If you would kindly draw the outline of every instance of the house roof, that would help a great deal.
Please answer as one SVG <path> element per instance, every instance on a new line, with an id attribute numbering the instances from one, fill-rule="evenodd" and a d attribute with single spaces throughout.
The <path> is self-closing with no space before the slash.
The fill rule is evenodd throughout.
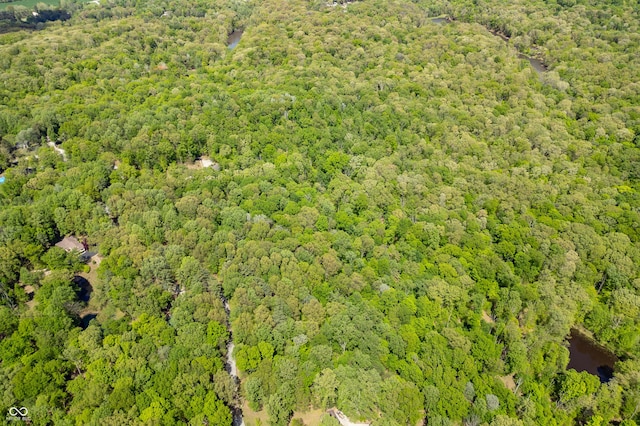
<path id="1" fill-rule="evenodd" d="M 83 246 L 75 237 L 71 236 L 66 236 L 59 242 L 55 244 L 56 247 L 60 247 L 66 251 L 70 251 L 75 249 L 81 252 L 81 253 L 85 251 Z"/>

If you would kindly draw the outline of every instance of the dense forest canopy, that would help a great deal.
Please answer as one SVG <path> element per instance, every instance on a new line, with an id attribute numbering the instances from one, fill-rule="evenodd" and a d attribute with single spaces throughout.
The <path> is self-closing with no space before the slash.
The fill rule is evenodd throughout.
<path id="1" fill-rule="evenodd" d="M 640 9 L 635 1 L 527 0 L 366 0 L 333 4 L 318 0 L 151 0 L 102 0 L 97 4 L 62 3 L 59 10 L 70 11 L 70 20 L 40 23 L 37 30 L 12 30 L 0 35 L 0 285 L 0 411 L 26 406 L 33 424 L 77 425 L 174 424 L 230 425 L 241 408 L 247 424 L 302 425 L 304 413 L 336 407 L 352 419 L 379 425 L 573 425 L 636 424 L 640 417 Z M 588 372 L 569 369 L 568 335 L 577 328 L 617 355 L 612 380 L 603 383 Z M 89 242 L 90 261 L 54 245 L 70 234 Z M 240 381 L 224 368 L 231 338 Z M 93 288 L 88 302 L 79 297 L 78 276 L 87 278 Z M 229 50 L 225 40 L 236 28 L 244 30 L 239 46 Z M 521 54 L 541 59 L 547 70 L 539 75 Z M 325 414 L 320 424 L 339 424 Z M 432 22 L 435 16 L 448 16 L 446 23 Z"/>

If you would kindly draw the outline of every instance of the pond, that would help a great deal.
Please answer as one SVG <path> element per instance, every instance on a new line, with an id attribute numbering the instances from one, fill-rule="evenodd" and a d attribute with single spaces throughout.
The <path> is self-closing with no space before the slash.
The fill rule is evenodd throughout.
<path id="1" fill-rule="evenodd" d="M 91 296 L 93 289 L 91 285 L 87 279 L 78 275 L 73 278 L 73 282 L 78 286 L 76 291 L 79 299 L 84 302 L 88 302 Z"/>
<path id="2" fill-rule="evenodd" d="M 229 49 L 233 49 L 237 46 L 240 41 L 244 31 L 242 30 L 234 30 L 228 37 L 227 43 Z"/>
<path id="3" fill-rule="evenodd" d="M 570 361 L 567 368 L 579 371 L 586 371 L 599 377 L 600 381 L 604 383 L 610 381 L 613 376 L 614 369 L 614 365 L 618 358 L 606 349 L 600 346 L 583 334 L 574 329 L 571 332 L 569 340 Z"/>

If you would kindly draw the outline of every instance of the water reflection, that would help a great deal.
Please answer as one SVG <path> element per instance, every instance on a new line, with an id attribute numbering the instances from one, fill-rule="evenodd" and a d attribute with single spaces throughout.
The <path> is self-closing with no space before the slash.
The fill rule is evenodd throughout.
<path id="1" fill-rule="evenodd" d="M 613 376 L 615 363 L 618 359 L 615 355 L 575 330 L 571 330 L 569 341 L 570 360 L 567 368 L 579 371 L 586 371 L 599 377 L 602 383 L 607 383 Z"/>

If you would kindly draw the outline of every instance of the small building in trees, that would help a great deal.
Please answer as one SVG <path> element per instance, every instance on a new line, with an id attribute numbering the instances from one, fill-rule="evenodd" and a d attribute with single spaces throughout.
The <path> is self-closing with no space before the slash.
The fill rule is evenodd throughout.
<path id="1" fill-rule="evenodd" d="M 66 236 L 59 242 L 55 244 L 55 246 L 61 248 L 66 251 L 69 252 L 76 250 L 81 254 L 86 253 L 86 243 L 84 244 L 80 243 L 75 237 L 71 236 Z"/>
<path id="2" fill-rule="evenodd" d="M 211 168 L 216 171 L 220 171 L 220 165 L 207 156 L 203 156 L 201 157 L 196 159 L 193 164 L 189 166 L 190 165 L 186 166 L 191 169 Z"/>

